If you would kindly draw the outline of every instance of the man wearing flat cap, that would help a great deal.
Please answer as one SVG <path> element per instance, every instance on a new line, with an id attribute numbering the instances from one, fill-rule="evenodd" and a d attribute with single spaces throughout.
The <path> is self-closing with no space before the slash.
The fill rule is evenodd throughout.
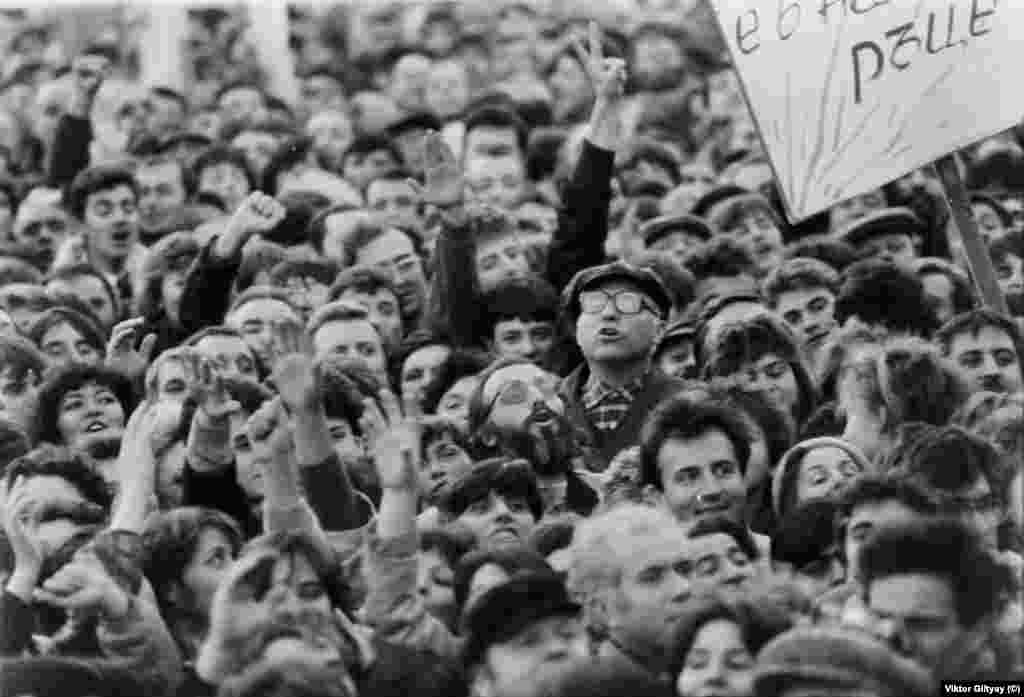
<path id="1" fill-rule="evenodd" d="M 563 293 L 563 310 L 575 327 L 576 338 L 586 362 L 563 381 L 561 392 L 569 418 L 577 428 L 588 434 L 593 449 L 590 467 L 603 471 L 619 451 L 637 444 L 647 414 L 659 403 L 682 387 L 682 382 L 652 369 L 652 355 L 671 309 L 671 299 L 660 278 L 652 271 L 619 262 L 583 270 L 575 276 Z"/>

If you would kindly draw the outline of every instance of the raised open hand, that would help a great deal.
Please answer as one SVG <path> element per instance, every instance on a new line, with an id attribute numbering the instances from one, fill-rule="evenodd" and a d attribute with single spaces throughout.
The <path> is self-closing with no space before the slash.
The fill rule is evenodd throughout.
<path id="1" fill-rule="evenodd" d="M 441 208 L 446 208 L 461 204 L 464 194 L 464 183 L 462 169 L 441 133 L 432 130 L 424 134 L 423 150 L 424 184 L 420 184 L 414 180 L 409 181 L 425 203 Z"/>
<path id="2" fill-rule="evenodd" d="M 601 29 L 596 21 L 590 21 L 588 31 L 588 47 L 584 47 L 579 37 L 572 37 L 572 46 L 576 55 L 586 72 L 598 99 L 613 100 L 620 98 L 624 95 L 626 81 L 628 77 L 626 62 L 622 59 L 605 57 L 602 42 L 603 38 Z"/>
<path id="3" fill-rule="evenodd" d="M 286 409 L 292 413 L 319 408 L 322 397 L 322 384 L 319 366 L 312 357 L 304 353 L 292 353 L 278 360 L 272 379 L 273 383 Z"/>
<path id="4" fill-rule="evenodd" d="M 157 340 L 157 335 L 151 333 L 146 335 L 139 343 L 138 338 L 145 325 L 145 318 L 138 317 L 121 322 L 114 327 L 106 352 L 106 362 L 108 366 L 132 378 L 137 378 L 145 373 L 152 359 Z"/>
<path id="5" fill-rule="evenodd" d="M 389 390 L 382 390 L 379 394 L 379 401 L 368 398 L 364 400 L 364 413 L 359 423 L 377 467 L 380 485 L 384 488 L 399 489 L 413 489 L 417 487 L 420 464 L 420 415 L 415 401 L 408 404 L 404 414 L 394 393 Z"/>
<path id="6" fill-rule="evenodd" d="M 313 355 L 313 350 L 302 323 L 291 320 L 282 320 L 274 323 L 271 327 L 271 364 L 274 365 L 284 357 L 296 354 Z"/>

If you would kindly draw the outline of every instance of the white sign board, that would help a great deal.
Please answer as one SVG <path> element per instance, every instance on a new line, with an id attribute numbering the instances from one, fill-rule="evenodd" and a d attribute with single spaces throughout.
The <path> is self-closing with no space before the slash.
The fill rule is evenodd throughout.
<path id="1" fill-rule="evenodd" d="M 852 196 L 877 188 L 948 153 L 1013 126 L 1024 117 L 1024 94 L 1018 74 L 1024 37 L 1024 0 L 712 0 L 792 218 L 803 219 Z"/>

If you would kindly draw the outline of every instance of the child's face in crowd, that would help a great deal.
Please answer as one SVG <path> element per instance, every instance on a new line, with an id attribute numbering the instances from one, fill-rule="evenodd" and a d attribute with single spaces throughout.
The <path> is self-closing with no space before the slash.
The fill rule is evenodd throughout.
<path id="1" fill-rule="evenodd" d="M 359 304 L 367 310 L 368 318 L 381 336 L 386 348 L 392 350 L 398 348 L 404 335 L 403 321 L 399 309 L 399 302 L 397 296 L 391 291 L 386 288 L 380 288 L 371 293 L 353 288 L 348 288 L 339 296 L 338 300 Z"/>
<path id="2" fill-rule="evenodd" d="M 252 350 L 241 337 L 226 335 L 213 334 L 202 338 L 194 346 L 195 350 L 205 358 L 213 362 L 217 368 L 220 375 L 224 377 L 249 379 L 253 381 L 257 380 L 258 374 L 255 355 Z"/>
<path id="3" fill-rule="evenodd" d="M 682 338 L 675 341 L 670 345 L 662 350 L 657 359 L 657 366 L 664 374 L 679 378 L 690 379 L 695 377 L 698 368 L 694 351 L 694 342 L 692 338 Z"/>
<path id="4" fill-rule="evenodd" d="M 31 372 L 27 373 L 19 378 L 15 378 L 14 368 L 10 365 L 0 369 L 0 417 L 9 420 L 27 432 L 31 430 L 38 396 L 39 377 Z"/>
<path id="5" fill-rule="evenodd" d="M 356 264 L 374 266 L 391 274 L 400 303 L 403 317 L 417 317 L 421 312 L 426 298 L 427 284 L 423 263 L 408 235 L 397 229 L 392 228 L 362 247 L 356 255 Z"/>
<path id="6" fill-rule="evenodd" d="M 437 497 L 445 486 L 452 482 L 457 481 L 470 472 L 473 467 L 473 461 L 462 447 L 455 443 L 451 437 L 446 435 L 428 443 L 425 449 L 424 464 L 419 473 L 420 485 L 420 490 L 429 501 Z"/>
<path id="7" fill-rule="evenodd" d="M 985 390 L 997 392 L 1019 392 L 1024 386 L 1019 359 L 1011 337 L 997 327 L 983 327 L 978 333 L 963 332 L 954 336 L 950 342 L 949 355 L 967 378 L 975 391 Z"/>
<path id="8" fill-rule="evenodd" d="M 604 295 L 604 308 L 594 313 L 581 312 L 576 323 L 576 340 L 588 361 L 599 362 L 618 362 L 639 360 L 648 355 L 662 327 L 662 321 L 656 313 L 654 302 L 630 282 L 613 281 L 587 289 L 583 292 Z M 626 293 L 639 295 L 643 301 L 638 313 L 627 314 L 618 309 L 619 296 Z"/>
<path id="9" fill-rule="evenodd" d="M 476 247 L 476 272 L 481 291 L 486 292 L 494 288 L 502 282 L 526 277 L 529 272 L 529 266 L 520 237 L 513 232 L 478 240 Z"/>
<path id="10" fill-rule="evenodd" d="M 465 174 L 469 197 L 477 202 L 490 204 L 501 208 L 514 209 L 525 193 L 526 189 L 525 171 L 521 161 L 515 157 L 486 158 L 473 157 L 468 159 Z"/>
<path id="11" fill-rule="evenodd" d="M 139 220 L 139 215 L 136 195 L 128 185 L 119 185 L 112 189 L 94 192 L 86 201 L 84 216 L 84 222 L 88 230 L 89 246 L 92 252 L 107 260 L 123 260 L 131 253 L 137 243 Z"/>
<path id="12" fill-rule="evenodd" d="M 317 360 L 322 360 L 328 356 L 360 360 L 377 377 L 386 379 L 386 358 L 379 334 L 368 320 L 355 319 L 330 321 L 319 327 L 312 337 L 313 346 Z"/>
<path id="13" fill-rule="evenodd" d="M 428 76 L 425 98 L 427 109 L 442 120 L 451 117 L 461 114 L 468 104 L 470 93 L 469 77 L 465 67 L 462 63 L 456 60 L 447 60 L 437 62 L 433 65 Z"/>
<path id="14" fill-rule="evenodd" d="M 96 383 L 88 383 L 77 389 L 68 391 L 62 399 L 59 406 L 57 426 L 64 446 L 91 453 L 93 447 L 101 443 L 119 442 L 122 435 L 125 421 L 125 413 L 122 405 L 110 389 Z"/>
<path id="15" fill-rule="evenodd" d="M 970 205 L 974 219 L 983 238 L 986 242 L 990 242 L 995 239 L 1000 237 L 1005 234 L 1007 230 L 998 214 L 996 210 L 986 203 L 980 202 L 975 202 Z"/>
<path id="16" fill-rule="evenodd" d="M 732 536 L 724 533 L 714 533 L 690 539 L 688 548 L 695 589 L 699 592 L 703 590 L 731 595 L 738 595 L 748 589 L 756 575 L 756 568 L 753 561 Z"/>
<path id="17" fill-rule="evenodd" d="M 451 350 L 448 346 L 440 345 L 430 345 L 415 351 L 406 358 L 401 371 L 401 393 L 404 401 L 414 400 L 418 403 L 422 404 L 427 387 L 436 379 L 443 364 L 451 354 Z"/>
<path id="18" fill-rule="evenodd" d="M 733 444 L 721 430 L 711 430 L 693 439 L 668 439 L 662 446 L 657 456 L 657 463 L 662 482 L 664 503 L 680 523 L 691 524 L 707 516 L 724 515 L 740 523 L 746 494 L 742 471 Z"/>
<path id="19" fill-rule="evenodd" d="M 518 497 L 506 497 L 492 490 L 484 497 L 470 504 L 462 514 L 457 517 L 456 523 L 470 531 L 481 546 L 495 546 L 524 543 L 537 522 L 532 513 L 526 500 Z"/>
<path id="20" fill-rule="evenodd" d="M 554 345 L 555 335 L 554 321 L 512 318 L 500 321 L 495 326 L 493 334 L 493 352 L 500 357 L 521 357 L 534 362 L 541 362 L 546 358 Z"/>
<path id="21" fill-rule="evenodd" d="M 801 461 L 796 490 L 797 506 L 815 499 L 837 499 L 853 480 L 863 474 L 862 468 L 850 455 L 840 448 L 832 447 L 821 447 L 808 452 Z"/>
<path id="22" fill-rule="evenodd" d="M 818 349 L 825 343 L 836 327 L 834 315 L 835 295 L 828 289 L 823 287 L 794 289 L 780 293 L 776 300 L 776 311 L 786 322 L 806 347 L 813 351 Z"/>
<path id="23" fill-rule="evenodd" d="M 250 191 L 249 181 L 245 173 L 232 163 L 224 162 L 206 167 L 199 175 L 198 186 L 198 191 L 213 193 L 220 197 L 224 202 L 228 211 L 233 211 L 237 209 Z"/>
<path id="24" fill-rule="evenodd" d="M 461 424 L 465 424 L 468 419 L 468 407 L 470 398 L 478 386 L 479 380 L 473 376 L 468 376 L 457 381 L 445 392 L 438 404 L 437 415 L 452 419 Z"/>
<path id="25" fill-rule="evenodd" d="M 184 205 L 186 200 L 186 193 L 182 179 L 182 171 L 180 165 L 171 162 L 161 164 L 139 167 L 135 172 L 135 178 L 139 188 L 139 208 L 140 222 L 143 228 L 149 230 L 157 230 L 168 224 Z"/>
<path id="26" fill-rule="evenodd" d="M 275 359 L 274 352 L 275 329 L 284 324 L 302 324 L 302 320 L 289 305 L 275 298 L 257 298 L 248 302 L 232 311 L 227 319 L 227 324 L 241 334 L 245 342 L 266 367 L 271 368 Z"/>
<path id="27" fill-rule="evenodd" d="M 847 566 L 847 580 L 856 580 L 859 576 L 859 557 L 861 550 L 879 530 L 884 527 L 904 525 L 919 520 L 920 515 L 901 501 L 894 500 L 864 502 L 853 508 L 846 523 L 842 543 Z"/>
<path id="28" fill-rule="evenodd" d="M 753 685 L 755 661 L 743 638 L 741 628 L 735 623 L 726 619 L 716 619 L 704 624 L 696 634 L 676 683 L 676 688 L 680 697 L 696 697 L 700 695 L 714 695 L 718 697 L 746 697 L 753 694 Z"/>
<path id="29" fill-rule="evenodd" d="M 98 364 L 103 358 L 102 351 L 91 343 L 70 323 L 63 322 L 53 326 L 43 334 L 40 340 L 40 347 L 50 362 L 51 366 L 58 367 L 73 363 L 92 365 Z"/>

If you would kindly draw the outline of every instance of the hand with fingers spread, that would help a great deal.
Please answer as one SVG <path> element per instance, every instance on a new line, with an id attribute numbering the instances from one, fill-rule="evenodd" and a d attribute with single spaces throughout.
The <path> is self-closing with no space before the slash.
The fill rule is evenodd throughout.
<path id="1" fill-rule="evenodd" d="M 300 321 L 284 320 L 273 324 L 271 328 L 271 341 L 270 350 L 272 365 L 276 365 L 278 361 L 287 356 L 298 354 L 313 355 L 313 349 L 306 335 L 304 326 Z"/>
<path id="2" fill-rule="evenodd" d="M 194 399 L 200 412 L 206 417 L 213 421 L 222 421 L 241 409 L 240 404 L 231 398 L 226 388 L 220 371 L 213 361 L 203 358 L 200 363 L 197 378 L 192 387 Z"/>
<path id="3" fill-rule="evenodd" d="M 445 209 L 460 205 L 463 201 L 464 193 L 464 182 L 462 170 L 455 156 L 440 133 L 436 131 L 428 131 L 424 136 L 423 148 L 425 181 L 423 185 L 411 179 L 410 183 L 420 196 L 421 200 L 438 208 Z"/>
<path id="4" fill-rule="evenodd" d="M 108 367 L 112 368 L 133 379 L 140 377 L 145 373 L 152 359 L 157 339 L 156 334 L 148 334 L 139 342 L 138 337 L 145 325 L 145 319 L 140 317 L 124 321 L 115 326 L 107 347 L 106 362 Z"/>
<path id="5" fill-rule="evenodd" d="M 279 360 L 273 374 L 272 380 L 285 407 L 292 415 L 301 412 L 318 410 L 321 406 L 322 394 L 322 384 L 319 365 L 306 353 L 292 353 Z"/>
<path id="6" fill-rule="evenodd" d="M 395 395 L 389 390 L 381 390 L 378 401 L 369 398 L 364 401 L 364 412 L 360 422 L 361 428 L 377 467 L 380 485 L 385 489 L 416 490 L 420 465 L 420 439 L 421 431 L 416 406 L 410 402 L 404 415 Z"/>
<path id="7" fill-rule="evenodd" d="M 120 619 L 128 613 L 131 605 L 131 599 L 127 591 L 120 587 L 107 571 L 94 552 L 82 549 L 69 564 L 67 564 L 45 582 L 41 588 L 35 591 L 34 596 L 37 601 L 67 610 L 90 614 L 96 613 L 103 619 L 108 621 Z"/>

